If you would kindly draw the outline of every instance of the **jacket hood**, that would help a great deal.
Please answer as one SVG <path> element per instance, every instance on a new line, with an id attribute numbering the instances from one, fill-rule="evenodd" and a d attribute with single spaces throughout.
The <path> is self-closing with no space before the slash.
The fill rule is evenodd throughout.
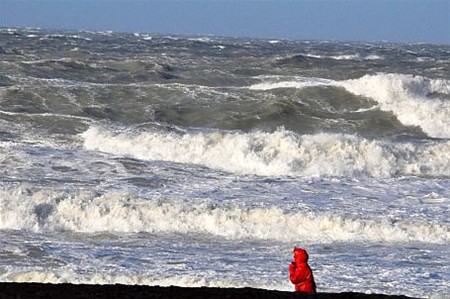
<path id="1" fill-rule="evenodd" d="M 307 262 L 309 257 L 308 253 L 304 249 L 295 247 L 293 252 L 294 254 L 294 261 L 297 263 L 305 263 Z"/>

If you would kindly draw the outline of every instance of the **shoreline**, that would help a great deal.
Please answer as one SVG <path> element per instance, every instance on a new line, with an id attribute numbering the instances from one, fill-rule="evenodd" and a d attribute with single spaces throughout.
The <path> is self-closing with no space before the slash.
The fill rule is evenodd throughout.
<path id="1" fill-rule="evenodd" d="M 187 287 L 167 286 L 169 287 L 137 285 L 125 285 L 121 284 L 107 285 L 74 284 L 66 283 L 59 284 L 41 283 L 32 283 L 0 282 L 0 299 L 33 298 L 58 299 L 80 299 L 84 298 L 107 299 L 115 298 L 154 299 L 158 298 L 171 299 L 189 298 L 200 299 L 229 299 L 266 298 L 283 299 L 287 298 L 322 299 L 420 299 L 401 295 L 367 294 L 351 292 L 332 293 L 303 294 L 291 292 L 250 288 Z"/>

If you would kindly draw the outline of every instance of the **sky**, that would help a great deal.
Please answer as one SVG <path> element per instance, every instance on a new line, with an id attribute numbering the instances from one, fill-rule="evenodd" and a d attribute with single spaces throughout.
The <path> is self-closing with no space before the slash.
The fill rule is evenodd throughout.
<path id="1" fill-rule="evenodd" d="M 0 0 L 0 27 L 36 27 L 48 29 L 76 29 L 100 31 L 109 30 L 123 32 L 134 32 L 160 34 L 201 35 L 308 40 L 367 41 L 377 41 L 419 43 L 450 44 L 450 0 L 289 0 L 130 0 Z"/>

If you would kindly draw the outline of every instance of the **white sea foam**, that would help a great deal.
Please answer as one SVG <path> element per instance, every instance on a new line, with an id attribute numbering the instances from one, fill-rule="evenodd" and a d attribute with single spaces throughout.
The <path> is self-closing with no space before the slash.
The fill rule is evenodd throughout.
<path id="1" fill-rule="evenodd" d="M 301 89 L 306 87 L 321 86 L 331 86 L 342 87 L 354 94 L 370 98 L 378 102 L 381 110 L 389 111 L 395 114 L 399 121 L 408 126 L 418 126 L 427 134 L 431 137 L 440 138 L 450 138 L 450 101 L 440 98 L 439 94 L 450 95 L 450 80 L 440 79 L 430 79 L 425 77 L 399 74 L 385 74 L 381 73 L 376 75 L 366 75 L 357 79 L 341 81 L 337 81 L 319 78 L 313 78 L 299 77 L 294 80 L 291 78 L 285 81 L 276 80 L 275 81 L 269 79 L 264 82 L 248 87 L 253 90 L 268 90 L 280 88 L 297 88 Z M 434 97 L 430 97 L 430 95 L 438 95 Z"/>
<path id="2" fill-rule="evenodd" d="M 340 55 L 330 56 L 329 58 L 336 60 L 359 60 L 357 61 L 364 60 L 380 60 L 385 59 L 381 56 L 377 55 L 373 54 L 373 55 L 362 56 L 359 54 L 349 54 L 345 55 Z"/>
<path id="3" fill-rule="evenodd" d="M 375 54 L 371 54 L 366 56 L 365 55 L 364 60 L 383 60 L 384 58 L 384 56 Z"/>
<path id="4" fill-rule="evenodd" d="M 392 143 L 366 139 L 351 135 L 335 134 L 299 135 L 283 129 L 271 133 L 259 132 L 244 133 L 234 132 L 196 132 L 183 134 L 155 132 L 118 132 L 98 127 L 92 127 L 83 134 L 85 149 L 94 150 L 146 160 L 158 160 L 201 165 L 216 169 L 242 174 L 315 176 L 320 175 L 388 177 L 400 175 L 450 176 L 450 161 L 447 156 L 450 149 L 450 141 L 437 141 L 419 145 L 411 143 Z"/>
<path id="5" fill-rule="evenodd" d="M 34 192 L 20 188 L 0 190 L 0 204 L 1 210 L 0 229 L 24 230 L 33 231 L 71 231 L 87 233 L 102 232 L 144 232 L 162 234 L 168 233 L 187 234 L 207 234 L 232 240 L 247 239 L 272 240 L 287 242 L 299 240 L 318 243 L 325 243 L 339 241 L 364 242 L 422 242 L 442 244 L 450 241 L 450 226 L 446 224 L 437 224 L 406 219 L 372 218 L 339 215 L 329 212 L 285 211 L 278 207 L 252 208 L 235 203 L 219 205 L 208 199 L 203 200 L 197 199 L 194 205 L 189 201 L 159 196 L 155 198 L 141 198 L 128 191 L 114 191 L 100 196 L 89 192 L 68 195 L 63 192 L 41 190 Z"/>
<path id="6" fill-rule="evenodd" d="M 140 274 L 131 275 L 128 273 L 103 273 L 99 272 L 94 274 L 81 274 L 69 269 L 47 270 L 49 269 L 29 270 L 25 269 L 21 271 L 16 269 L 13 271 L 7 271 L 0 275 L 0 280 L 8 282 L 27 282 L 50 283 L 94 284 L 98 285 L 111 284 L 137 285 L 156 286 L 169 287 L 169 286 L 192 287 L 254 287 L 255 281 L 242 279 L 238 281 L 233 281 L 232 279 L 220 278 L 209 279 L 205 277 L 200 277 L 194 273 L 185 275 L 177 275 L 174 277 L 157 277 L 152 273 L 145 272 Z M 288 291 L 292 291 L 292 285 L 285 279 L 282 281 L 258 281 L 258 287 L 263 289 Z"/>
<path id="7" fill-rule="evenodd" d="M 384 58 L 383 56 L 375 54 L 363 55 L 359 54 L 351 54 L 331 55 L 319 55 L 308 53 L 306 54 L 300 54 L 301 56 L 318 59 L 323 59 L 344 60 L 353 60 L 357 61 L 368 60 L 383 60 Z"/>
<path id="8" fill-rule="evenodd" d="M 340 55 L 330 56 L 331 59 L 340 60 L 361 60 L 361 58 L 359 54 L 349 54 L 345 55 Z"/>
<path id="9" fill-rule="evenodd" d="M 450 138 L 450 102 L 437 98 L 427 98 L 429 94 L 437 93 L 450 94 L 450 80 L 438 79 L 434 80 L 419 76 L 404 75 L 396 74 L 380 74 L 378 75 L 367 75 L 358 79 L 345 81 L 340 83 L 345 89 L 355 94 L 371 98 L 377 101 L 380 105 L 380 109 L 393 112 L 402 123 L 409 126 L 420 126 L 424 132 L 431 137 L 444 138 Z"/>
<path id="10" fill-rule="evenodd" d="M 266 79 L 266 82 L 255 84 L 250 86 L 249 89 L 254 90 L 268 90 L 280 88 L 297 88 L 301 89 L 307 87 L 321 86 L 325 86 L 334 85 L 335 81 L 327 79 L 319 78 L 297 77 L 287 81 L 272 82 L 270 77 L 263 76 L 259 78 Z"/>
<path id="11" fill-rule="evenodd" d="M 79 35 L 75 35 L 57 34 L 48 34 L 40 38 L 40 40 L 44 40 L 59 39 L 70 39 L 87 41 L 89 42 L 93 40 L 91 38 L 83 37 Z"/>

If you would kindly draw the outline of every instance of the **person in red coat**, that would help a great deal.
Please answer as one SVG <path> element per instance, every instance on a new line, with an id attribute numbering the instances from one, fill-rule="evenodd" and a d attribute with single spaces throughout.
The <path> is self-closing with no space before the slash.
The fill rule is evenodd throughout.
<path id="1" fill-rule="evenodd" d="M 305 249 L 295 247 L 293 252 L 294 256 L 294 261 L 290 264 L 289 269 L 290 279 L 293 284 L 295 284 L 295 292 L 316 293 L 316 286 L 311 268 L 307 263 L 309 258 L 308 254 Z"/>

